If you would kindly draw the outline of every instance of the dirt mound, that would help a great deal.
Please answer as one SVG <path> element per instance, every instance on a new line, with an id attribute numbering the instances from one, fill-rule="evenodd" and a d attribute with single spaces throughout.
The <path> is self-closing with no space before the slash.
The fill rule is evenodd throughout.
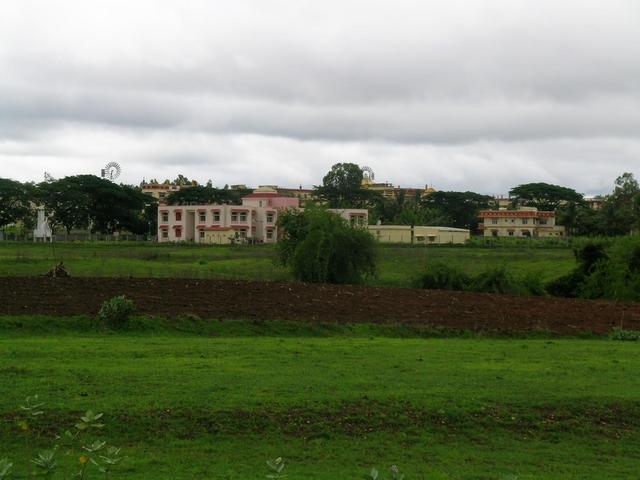
<path id="1" fill-rule="evenodd" d="M 139 313 L 169 316 L 190 313 L 206 318 L 243 319 L 274 319 L 350 323 L 360 322 L 417 324 L 478 331 L 519 332 L 542 330 L 568 335 L 587 333 L 606 334 L 616 327 L 640 330 L 640 304 L 616 304 L 612 302 L 483 294 L 413 289 L 368 287 L 186 279 L 70 278 L 23 277 L 19 278 L 0 278 L 0 314 L 44 314 L 55 315 L 96 314 L 102 302 L 116 295 L 126 295 L 134 300 Z"/>

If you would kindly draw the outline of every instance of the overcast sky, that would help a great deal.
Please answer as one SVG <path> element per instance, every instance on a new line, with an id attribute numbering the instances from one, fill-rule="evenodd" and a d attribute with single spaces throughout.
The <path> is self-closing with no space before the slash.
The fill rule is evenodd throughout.
<path id="1" fill-rule="evenodd" d="M 352 162 L 372 167 L 378 180 L 404 186 L 431 184 L 442 190 L 469 190 L 500 195 L 519 183 L 542 181 L 566 185 L 588 194 L 610 192 L 615 177 L 627 170 L 640 175 L 640 2 L 605 0 L 406 1 L 294 0 L 284 1 L 118 0 L 0 1 L 0 177 L 41 181 L 46 170 L 55 177 L 83 173 L 96 173 L 110 160 L 121 163 L 125 183 L 138 183 L 144 178 L 175 178 L 178 173 L 219 185 L 240 183 L 308 187 L 319 183 L 334 162 Z"/>

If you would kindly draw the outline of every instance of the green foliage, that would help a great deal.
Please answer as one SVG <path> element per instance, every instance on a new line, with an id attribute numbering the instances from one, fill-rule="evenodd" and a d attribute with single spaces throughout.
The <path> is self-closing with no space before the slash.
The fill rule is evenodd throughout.
<path id="1" fill-rule="evenodd" d="M 587 298 L 594 299 L 600 298 L 614 300 L 640 301 L 640 236 L 627 236 L 605 243 L 594 241 L 583 244 L 574 250 L 575 257 L 578 265 L 572 272 L 550 282 L 546 287 L 547 291 L 554 296 Z"/>
<path id="2" fill-rule="evenodd" d="M 23 184 L 19 182 L 4 178 L 0 178 L 0 228 L 19 222 L 33 223 L 33 215 L 30 207 L 30 203 L 32 186 L 28 184 Z"/>
<path id="3" fill-rule="evenodd" d="M 288 476 L 282 472 L 284 472 L 285 464 L 284 460 L 280 457 L 277 458 L 272 460 L 267 460 L 266 464 L 270 472 L 266 477 L 268 479 L 282 479 Z"/>
<path id="4" fill-rule="evenodd" d="M 546 295 L 544 286 L 539 276 L 530 274 L 517 278 L 510 274 L 505 267 L 493 268 L 483 271 L 474 276 L 468 275 L 457 267 L 441 263 L 428 265 L 426 270 L 414 283 L 414 287 L 428 289 L 438 289 L 460 291 L 469 291 L 485 293 L 525 295 Z"/>
<path id="5" fill-rule="evenodd" d="M 523 282 L 519 281 L 507 271 L 506 267 L 502 266 L 497 268 L 490 269 L 477 275 L 471 283 L 470 290 L 477 292 L 500 294 L 507 294 L 520 295 L 529 293 L 526 289 Z"/>
<path id="6" fill-rule="evenodd" d="M 377 195 L 373 192 L 362 187 L 363 172 L 357 164 L 351 163 L 338 163 L 333 165 L 331 169 L 323 178 L 323 184 L 315 188 L 317 197 L 326 202 L 330 208 L 363 208 L 371 204 L 373 200 Z"/>
<path id="7" fill-rule="evenodd" d="M 0 459 L 0 480 L 4 480 L 8 479 L 12 475 L 13 467 L 13 463 L 9 462 L 9 460 L 2 458 L 4 459 Z"/>
<path id="8" fill-rule="evenodd" d="M 609 337 L 613 340 L 622 341 L 640 341 L 640 331 L 632 330 L 627 330 L 619 328 L 615 328 Z"/>
<path id="9" fill-rule="evenodd" d="M 447 225 L 452 227 L 469 229 L 473 230 L 477 229 L 479 221 L 478 215 L 481 209 L 490 207 L 493 201 L 492 197 L 472 192 L 437 191 L 430 193 L 421 199 L 421 204 L 422 208 L 433 209 L 439 212 L 441 216 L 451 220 L 451 224 Z"/>
<path id="10" fill-rule="evenodd" d="M 376 269 L 376 245 L 373 236 L 365 229 L 351 226 L 343 219 L 337 215 L 321 208 L 309 208 L 302 212 L 291 211 L 280 215 L 279 224 L 285 234 L 279 245 L 280 261 L 285 265 L 290 267 L 295 278 L 303 282 L 320 283 L 360 283 L 367 277 L 375 275 Z"/>
<path id="11" fill-rule="evenodd" d="M 415 288 L 453 290 L 459 291 L 468 290 L 472 280 L 471 277 L 458 268 L 444 263 L 436 263 L 428 265 L 425 271 L 414 283 Z"/>
<path id="12" fill-rule="evenodd" d="M 539 210 L 546 211 L 555 211 L 562 202 L 583 202 L 583 196 L 570 188 L 544 183 L 530 183 L 517 186 L 510 190 L 509 195 L 514 198 L 515 203 L 526 206 L 535 207 Z"/>
<path id="13" fill-rule="evenodd" d="M 103 303 L 99 312 L 98 316 L 101 322 L 108 327 L 116 330 L 125 328 L 128 324 L 130 315 L 136 310 L 133 301 L 123 295 L 121 296 L 114 297 Z"/>
<path id="14" fill-rule="evenodd" d="M 83 438 L 87 433 L 105 427 L 99 420 L 103 417 L 102 413 L 96 414 L 91 411 L 87 411 L 72 428 L 56 435 L 52 440 L 53 444 L 51 448 L 39 451 L 34 458 L 30 461 L 36 468 L 35 476 L 41 476 L 47 479 L 54 478 L 59 471 L 65 479 L 76 477 L 82 479 L 90 478 L 91 466 L 103 474 L 103 478 L 108 479 L 112 469 L 121 462 L 123 458 L 120 453 L 120 448 L 108 446 L 106 441 L 95 440 L 90 443 L 84 443 Z M 35 433 L 34 437 L 39 439 L 41 428 L 34 424 L 36 419 L 40 418 L 44 412 L 40 408 L 45 404 L 38 401 L 38 395 L 25 398 L 26 406 L 22 405 L 21 410 L 24 417 L 18 421 L 18 425 L 24 434 Z M 13 471 L 13 464 L 3 458 L 0 462 L 0 480 L 8 479 Z M 77 458 L 80 465 L 80 470 L 76 471 L 77 466 L 68 464 L 68 460 Z M 62 456 L 59 450 L 63 450 Z"/>
<path id="15" fill-rule="evenodd" d="M 192 186 L 194 187 L 184 188 L 170 194 L 167 199 L 167 203 L 171 205 L 208 204 L 240 204 L 243 197 L 251 193 L 251 189 L 222 189 L 209 186 Z"/>
<path id="16" fill-rule="evenodd" d="M 74 229 L 87 229 L 91 227 L 92 231 L 110 234 L 123 230 L 138 234 L 143 234 L 149 231 L 153 216 L 157 217 L 156 201 L 136 187 L 118 185 L 105 179 L 90 175 L 78 175 L 39 184 L 37 188 L 37 199 L 45 208 L 52 228 L 62 227 L 69 233 Z"/>

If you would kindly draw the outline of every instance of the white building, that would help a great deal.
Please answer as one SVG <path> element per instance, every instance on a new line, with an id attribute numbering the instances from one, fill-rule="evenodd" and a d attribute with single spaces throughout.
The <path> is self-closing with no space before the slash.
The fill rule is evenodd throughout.
<path id="1" fill-rule="evenodd" d="M 238 241 L 253 241 L 261 243 L 275 243 L 278 238 L 277 220 L 281 211 L 288 209 L 299 209 L 299 198 L 282 196 L 274 189 L 267 187 L 260 187 L 242 199 L 242 205 L 159 205 L 158 210 L 158 242 L 192 241 L 196 243 L 219 244 L 226 244 Z M 333 211 L 351 223 L 365 226 L 368 221 L 368 211 L 364 209 L 342 209 Z"/>

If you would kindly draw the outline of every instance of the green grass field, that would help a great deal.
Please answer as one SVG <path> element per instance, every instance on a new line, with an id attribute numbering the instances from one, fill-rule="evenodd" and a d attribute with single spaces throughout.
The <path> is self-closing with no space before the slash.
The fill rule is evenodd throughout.
<path id="1" fill-rule="evenodd" d="M 287 479 L 359 479 L 373 467 L 383 470 L 396 463 L 409 479 L 637 479 L 640 460 L 640 344 L 602 339 L 532 338 L 485 338 L 390 325 L 323 325 L 286 322 L 207 321 L 196 318 L 166 319 L 135 318 L 127 332 L 104 332 L 89 318 L 0 317 L 0 458 L 11 458 L 21 479 L 34 469 L 29 460 L 51 444 L 56 433 L 73 425 L 79 414 L 89 409 L 105 413 L 105 429 L 85 435 L 86 444 L 99 437 L 123 448 L 126 458 L 110 478 L 145 479 L 266 479 L 266 459 L 285 457 Z M 0 275 L 40 275 L 62 259 L 73 276 L 197 277 L 292 281 L 287 271 L 275 264 L 276 250 L 271 246 L 219 247 L 98 243 L 41 245 L 0 242 Z M 428 262 L 447 262 L 472 274 L 503 264 L 516 275 L 536 275 L 546 280 L 565 274 L 575 266 L 571 250 L 518 247 L 413 248 L 385 246 L 380 248 L 379 275 L 369 283 L 386 286 L 408 286 Z M 19 425 L 24 398 L 36 394 L 45 402 L 44 414 L 23 430 Z M 77 455 L 65 455 L 64 448 L 59 454 L 59 465 L 79 467 Z"/>
<path id="2" fill-rule="evenodd" d="M 190 277 L 207 278 L 285 281 L 291 281 L 290 272 L 275 263 L 276 249 L 272 246 L 196 246 L 131 243 L 58 243 L 53 245 L 0 242 L 0 276 L 40 275 L 45 273 L 58 261 L 63 260 L 72 276 Z M 484 248 L 480 247 L 449 247 L 411 248 L 395 246 L 381 246 L 379 250 L 378 278 L 370 280 L 372 285 L 395 286 L 408 286 L 429 262 L 445 262 L 459 267 L 472 274 L 494 267 L 505 265 L 517 276 L 529 274 L 548 280 L 569 272 L 575 264 L 572 252 L 569 248 L 550 249 L 519 247 Z"/>
<path id="3" fill-rule="evenodd" d="M 636 342 L 566 339 L 408 338 L 402 328 L 371 326 L 324 328 L 301 324 L 226 322 L 137 320 L 130 332 L 117 334 L 95 331 L 89 318 L 0 318 L 0 457 L 9 456 L 17 466 L 25 466 L 37 450 L 48 447 L 55 429 L 72 425 L 78 413 L 90 408 L 105 413 L 106 428 L 97 435 L 123 448 L 127 458 L 112 478 L 143 479 L 265 479 L 265 459 L 284 456 L 289 479 L 360 479 L 373 466 L 381 467 L 397 464 L 409 479 L 636 479 L 640 460 L 639 346 Z M 27 433 L 18 427 L 20 403 L 34 393 L 46 402 L 43 415 Z M 77 458 L 61 456 L 61 465 L 77 462 Z"/>

